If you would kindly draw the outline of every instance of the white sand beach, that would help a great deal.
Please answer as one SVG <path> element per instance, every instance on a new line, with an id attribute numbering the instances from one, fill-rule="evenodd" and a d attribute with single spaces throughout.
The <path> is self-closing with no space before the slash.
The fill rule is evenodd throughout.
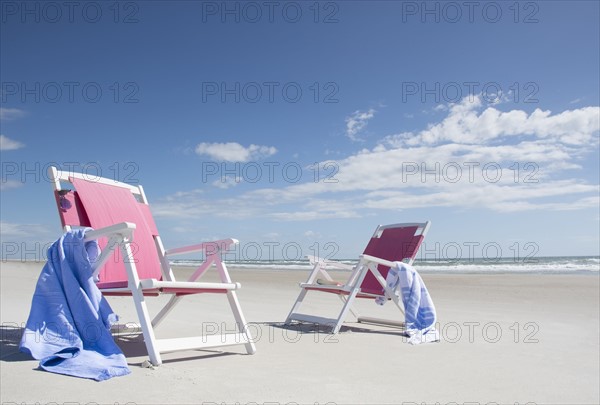
<path id="1" fill-rule="evenodd" d="M 256 340 L 256 355 L 245 355 L 242 346 L 225 351 L 201 351 L 172 353 L 164 356 L 164 364 L 154 369 L 142 368 L 141 364 L 147 357 L 141 337 L 125 336 L 117 338 L 132 371 L 130 375 L 99 382 L 59 375 L 37 370 L 38 362 L 18 352 L 21 329 L 27 319 L 34 287 L 43 263 L 3 262 L 1 266 L 1 403 L 81 403 L 116 404 L 200 403 L 397 404 L 497 403 L 510 404 L 596 404 L 600 402 L 599 301 L 599 274 L 553 275 L 521 274 L 422 274 L 437 308 L 441 343 L 410 346 L 400 330 L 389 327 L 348 323 L 336 337 L 311 326 L 285 328 L 281 326 L 299 291 L 298 284 L 308 276 L 305 271 L 231 270 L 232 279 L 242 283 L 239 298 Z M 171 320 L 158 329 L 158 334 L 177 336 L 191 330 L 190 319 L 208 331 L 231 327 L 232 321 L 224 296 L 201 295 L 186 298 L 174 312 Z M 303 308 L 326 315 L 339 306 L 339 299 L 332 294 L 310 293 Z M 364 315 L 401 318 L 391 304 L 381 307 L 362 299 L 358 307 Z M 129 298 L 109 298 L 111 305 L 124 321 L 135 321 L 135 315 Z M 178 268 L 175 273 L 184 278 L 192 268 Z M 156 307 L 156 300 L 148 299 L 151 309 Z"/>

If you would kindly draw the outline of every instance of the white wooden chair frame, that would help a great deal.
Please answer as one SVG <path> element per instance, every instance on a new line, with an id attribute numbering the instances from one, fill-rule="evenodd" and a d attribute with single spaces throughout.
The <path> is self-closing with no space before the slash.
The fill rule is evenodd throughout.
<path id="1" fill-rule="evenodd" d="M 404 326 L 401 321 L 361 316 L 353 305 L 357 296 L 376 299 L 379 295 L 361 292 L 361 285 L 368 272 L 372 273 L 384 290 L 386 299 L 391 299 L 403 315 L 404 307 L 402 301 L 387 285 L 384 277 L 378 269 L 378 265 L 384 265 L 390 268 L 394 266 L 393 262 L 366 254 L 360 254 L 358 263 L 354 267 L 346 264 L 313 256 L 307 256 L 313 268 L 306 282 L 300 284 L 301 291 L 285 321 L 286 326 L 295 321 L 331 326 L 330 333 L 337 334 L 347 317 L 349 312 L 356 318 L 358 323 L 370 323 L 394 326 Z M 337 317 L 333 318 L 316 316 L 298 312 L 307 294 L 311 290 L 336 291 L 343 304 L 342 308 Z M 426 236 L 431 223 L 428 221 L 424 223 L 407 223 L 378 226 L 374 235 L 380 234 L 384 229 L 402 226 L 419 226 L 420 235 Z M 348 278 L 343 285 L 338 285 L 326 270 L 343 270 L 351 272 Z M 319 275 L 325 279 L 325 283 L 318 283 Z M 412 265 L 415 257 L 407 259 L 407 263 Z"/>
<path id="2" fill-rule="evenodd" d="M 162 269 L 163 280 L 149 279 L 140 279 L 134 260 L 126 260 L 133 257 L 131 246 L 137 224 L 125 222 L 118 224 L 86 232 L 85 239 L 92 240 L 102 237 L 108 237 L 107 244 L 94 264 L 94 273 L 95 277 L 117 247 L 121 250 L 127 274 L 128 282 L 127 287 L 101 289 L 103 293 L 131 295 L 133 299 L 151 364 L 157 366 L 162 363 L 161 353 L 165 353 L 186 350 L 193 350 L 238 345 L 244 345 L 248 354 L 253 354 L 257 351 L 235 292 L 242 285 L 232 282 L 225 264 L 221 259 L 220 254 L 239 242 L 235 238 L 197 244 L 168 250 L 164 249 L 160 236 L 154 237 Z M 227 290 L 226 294 L 237 325 L 238 332 L 206 336 L 202 335 L 191 337 L 167 338 L 157 338 L 154 329 L 162 322 L 183 296 L 174 294 L 161 310 L 151 319 L 145 300 L 144 290 L 158 291 L 165 288 L 193 290 Z M 205 260 L 186 282 L 177 281 L 167 259 L 176 254 L 205 252 Z M 91 180 L 81 173 L 63 172 L 53 167 L 49 167 L 49 175 L 55 192 L 62 191 L 61 182 L 69 182 L 70 177 Z M 124 183 L 102 178 L 94 178 L 93 181 L 129 189 L 143 203 L 148 204 L 142 186 L 134 186 Z M 201 277 L 206 274 L 214 263 L 222 282 L 197 282 Z M 71 230 L 71 226 L 64 226 L 65 231 Z"/>

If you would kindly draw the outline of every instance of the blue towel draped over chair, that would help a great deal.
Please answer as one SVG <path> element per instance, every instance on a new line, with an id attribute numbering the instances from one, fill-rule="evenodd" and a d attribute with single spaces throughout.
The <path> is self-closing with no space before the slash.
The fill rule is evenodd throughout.
<path id="1" fill-rule="evenodd" d="M 20 344 L 20 350 L 41 361 L 38 365 L 44 370 L 56 373 L 92 379 L 100 381 L 130 373 L 125 357 L 110 333 L 110 327 L 118 318 L 94 283 L 92 264 L 96 259 L 99 249 L 96 241 L 84 242 L 85 230 L 79 230 L 66 233 L 48 249 L 48 261 L 43 268 L 35 289 L 30 314 Z"/>

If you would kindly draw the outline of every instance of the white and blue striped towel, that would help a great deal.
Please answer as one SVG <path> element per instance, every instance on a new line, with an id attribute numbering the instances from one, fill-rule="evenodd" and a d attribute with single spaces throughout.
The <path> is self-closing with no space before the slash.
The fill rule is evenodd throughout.
<path id="1" fill-rule="evenodd" d="M 439 334 L 435 326 L 437 320 L 435 307 L 428 291 L 422 279 L 416 270 L 410 265 L 400 262 L 395 262 L 395 266 L 390 269 L 386 278 L 386 284 L 391 289 L 397 297 L 401 296 L 405 310 L 405 328 L 409 338 L 408 342 L 412 344 L 418 344 L 439 341 Z M 378 304 L 383 305 L 387 300 L 383 297 L 377 300 Z"/>

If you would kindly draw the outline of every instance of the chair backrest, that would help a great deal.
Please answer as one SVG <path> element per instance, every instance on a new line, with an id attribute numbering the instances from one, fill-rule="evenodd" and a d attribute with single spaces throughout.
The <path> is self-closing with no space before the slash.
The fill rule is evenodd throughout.
<path id="1" fill-rule="evenodd" d="M 97 229 L 123 222 L 129 222 L 137 224 L 131 245 L 133 257 L 124 259 L 133 261 L 141 279 L 148 278 L 162 279 L 163 274 L 158 253 L 159 244 L 154 240 L 159 236 L 142 188 L 103 178 L 87 176 L 79 173 L 65 173 L 50 167 L 50 177 L 53 181 L 57 206 L 63 229 L 68 230 L 72 227 L 90 227 Z M 114 257 L 109 259 L 100 271 L 99 278 L 102 283 L 127 281 L 127 275 L 120 249 L 116 249 Z M 99 241 L 101 249 L 105 247 L 107 239 L 102 237 Z M 63 183 L 70 183 L 73 189 L 63 188 Z"/>
<path id="2" fill-rule="evenodd" d="M 419 248 L 426 235 L 429 228 L 430 222 L 428 221 L 424 223 L 409 223 L 378 226 L 363 253 L 390 261 L 407 261 L 410 265 L 414 260 Z M 366 293 L 373 294 L 382 295 L 384 292 L 380 284 L 371 272 L 367 273 L 361 284 L 361 291 Z M 390 268 L 379 264 L 378 269 L 385 279 Z"/>

